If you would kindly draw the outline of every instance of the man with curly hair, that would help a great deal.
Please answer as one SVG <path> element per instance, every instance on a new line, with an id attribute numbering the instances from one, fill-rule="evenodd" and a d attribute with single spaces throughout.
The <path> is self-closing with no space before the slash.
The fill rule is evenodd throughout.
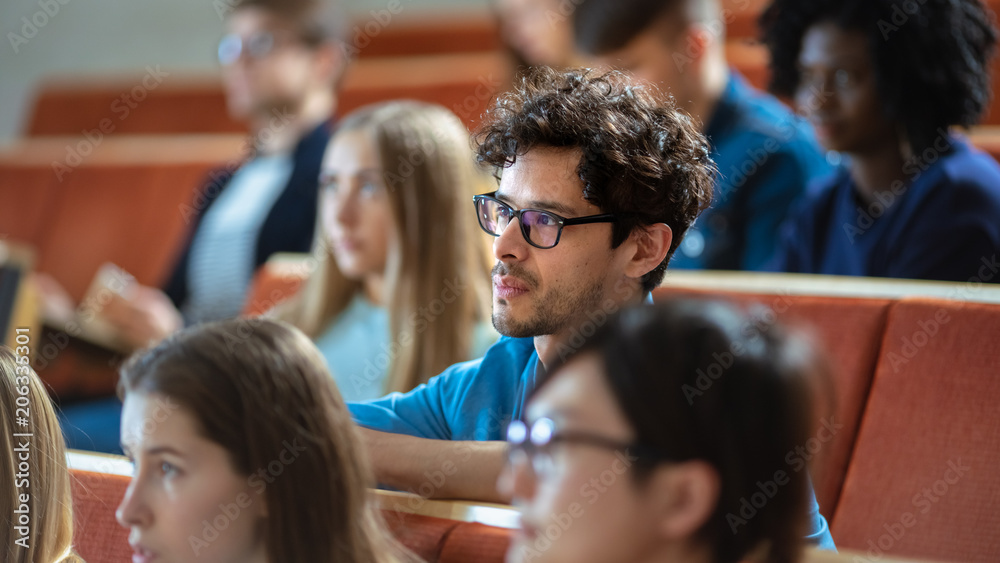
<path id="1" fill-rule="evenodd" d="M 520 416 L 524 398 L 547 363 L 566 355 L 613 312 L 628 303 L 641 302 L 663 279 L 667 262 L 693 220 L 710 202 L 714 169 L 705 140 L 688 117 L 652 89 L 633 85 L 623 74 L 557 73 L 542 67 L 527 75 L 513 92 L 501 96 L 488 114 L 476 137 L 479 161 L 494 167 L 500 183 L 496 192 L 478 196 L 468 212 L 477 212 L 482 229 L 494 236 L 493 323 L 503 336 L 482 359 L 455 365 L 408 394 L 393 394 L 373 402 L 349 405 L 366 437 L 380 483 L 430 496 L 500 500 L 493 486 L 504 462 L 504 432 L 509 421 Z"/>
<path id="2" fill-rule="evenodd" d="M 689 117 L 653 88 L 634 85 L 624 73 L 562 72 L 541 68 L 529 73 L 513 91 L 498 98 L 476 136 L 479 161 L 493 166 L 500 183 L 496 192 L 475 196 L 475 209 L 482 229 L 494 237 L 493 323 L 504 336 L 481 359 L 455 365 L 408 394 L 394 394 L 372 402 L 350 404 L 381 483 L 427 496 L 509 502 L 494 487 L 505 461 L 506 445 L 502 441 L 508 422 L 523 417 L 523 403 L 546 367 L 568 356 L 614 312 L 627 304 L 645 301 L 663 279 L 668 261 L 693 221 L 711 201 L 715 169 L 706 140 Z M 828 536 L 826 523 L 813 502 L 812 533 Z"/>
<path id="3" fill-rule="evenodd" d="M 847 155 L 847 165 L 806 199 L 790 219 L 772 269 L 779 271 L 955 281 L 999 282 L 997 252 L 1000 248 L 1000 168 L 993 158 L 971 147 L 964 137 L 949 131 L 949 126 L 974 126 L 991 98 L 989 65 L 996 43 L 995 17 L 977 0 L 924 0 L 904 3 L 897 0 L 827 0 L 806 2 L 778 0 L 761 16 L 766 40 L 772 55 L 772 91 L 792 97 L 814 125 L 824 146 Z"/>
<path id="4" fill-rule="evenodd" d="M 628 71 L 670 93 L 680 107 L 697 119 L 711 146 L 718 171 L 713 204 L 693 226 L 670 265 L 675 268 L 761 270 L 776 249 L 780 226 L 794 202 L 804 193 L 811 179 L 829 174 L 830 168 L 807 123 L 770 95 L 753 88 L 738 72 L 728 67 L 726 56 L 726 27 L 741 10 L 751 9 L 749 0 L 731 2 L 723 9 L 719 0 L 574 0 L 573 20 L 576 49 L 590 57 L 592 64 Z"/>

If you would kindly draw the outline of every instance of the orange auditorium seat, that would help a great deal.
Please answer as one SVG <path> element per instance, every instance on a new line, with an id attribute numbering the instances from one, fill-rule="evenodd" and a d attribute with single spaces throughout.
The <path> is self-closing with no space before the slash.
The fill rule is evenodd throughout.
<path id="1" fill-rule="evenodd" d="M 81 135 L 85 131 L 93 134 L 140 134 L 245 133 L 246 126 L 229 118 L 218 76 L 157 76 L 153 68 L 153 73 L 147 72 L 128 75 L 59 77 L 46 80 L 40 85 L 26 130 L 26 136 L 55 135 Z M 152 74 L 159 82 L 148 79 Z"/>
<path id="2" fill-rule="evenodd" d="M 514 530 L 481 524 L 473 522 L 466 522 L 460 524 L 448 537 L 441 552 L 440 563 L 503 563 L 506 552 L 510 544 Z"/>
<path id="3" fill-rule="evenodd" d="M 123 497 L 130 479 L 127 475 L 72 469 L 71 475 L 74 515 L 74 546 L 80 556 L 89 563 L 127 563 L 131 561 L 132 550 L 128 543 L 128 530 L 120 526 L 115 519 L 115 510 Z"/>
<path id="4" fill-rule="evenodd" d="M 301 288 L 308 276 L 308 254 L 299 254 L 283 253 L 277 255 L 257 269 L 248 292 L 245 306 L 242 312 L 243 316 L 257 316 L 265 313 L 281 302 L 296 294 Z M 283 263 L 280 258 L 285 256 L 303 257 L 296 263 Z"/>
<path id="5" fill-rule="evenodd" d="M 52 137 L 26 140 L 0 151 L 0 179 L 9 179 L 17 184 L 4 182 L 0 192 L 0 218 L 12 216 L 10 238 L 34 247 L 38 254 L 37 270 L 53 275 L 77 301 L 82 298 L 100 264 L 111 260 L 131 273 L 142 283 L 157 286 L 163 282 L 190 227 L 190 206 L 197 203 L 197 189 L 205 182 L 209 170 L 239 157 L 242 136 L 192 136 L 146 137 L 119 136 L 105 138 L 95 145 L 86 145 L 81 137 Z M 68 159 L 67 150 L 83 147 L 86 154 L 78 161 Z M 75 164 L 56 171 L 52 162 Z"/>
<path id="6" fill-rule="evenodd" d="M 886 555 L 962 561 L 999 561 L 1000 555 L 1000 379 L 996 376 L 1000 359 L 1000 304 L 960 302 L 926 298 L 904 298 L 890 310 L 882 352 L 837 510 L 832 523 L 832 533 L 839 546 L 865 552 L 870 560 Z"/>

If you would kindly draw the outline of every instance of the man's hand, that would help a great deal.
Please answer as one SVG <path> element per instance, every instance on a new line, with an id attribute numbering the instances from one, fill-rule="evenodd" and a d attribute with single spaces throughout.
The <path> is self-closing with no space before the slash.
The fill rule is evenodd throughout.
<path id="1" fill-rule="evenodd" d="M 509 504 L 510 499 L 499 493 L 496 488 L 497 480 L 506 462 L 506 442 L 456 441 L 434 440 L 382 432 L 361 428 L 360 433 L 365 444 L 378 482 L 389 487 L 417 494 L 426 498 L 440 498 L 471 500 Z"/>
<path id="2" fill-rule="evenodd" d="M 183 327 L 183 319 L 168 297 L 162 291 L 150 287 L 137 285 L 130 300 L 115 293 L 110 302 L 101 312 L 102 317 L 114 325 L 123 340 L 133 348 L 140 348 L 157 343 L 173 332 Z"/>

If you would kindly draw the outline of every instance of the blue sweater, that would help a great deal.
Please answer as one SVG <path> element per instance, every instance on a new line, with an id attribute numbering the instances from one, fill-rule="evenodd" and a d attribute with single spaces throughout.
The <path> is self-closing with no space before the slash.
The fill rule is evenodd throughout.
<path id="1" fill-rule="evenodd" d="M 901 182 L 883 192 L 869 205 L 858 197 L 855 184 L 846 168 L 818 186 L 789 219 L 783 229 L 781 247 L 769 270 L 807 273 L 955 281 L 999 281 L 996 253 L 1000 248 L 1000 167 L 992 157 L 973 148 L 961 137 L 952 137 L 948 148 L 940 153 L 927 152 L 928 159 L 906 165 L 903 171 L 911 176 L 908 183 Z"/>

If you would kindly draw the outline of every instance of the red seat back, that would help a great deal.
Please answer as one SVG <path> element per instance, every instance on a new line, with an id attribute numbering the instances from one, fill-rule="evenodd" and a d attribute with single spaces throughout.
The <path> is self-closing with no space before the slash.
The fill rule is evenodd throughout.
<path id="1" fill-rule="evenodd" d="M 1000 304 L 971 303 L 909 297 L 898 302 L 889 313 L 885 341 L 831 530 L 838 546 L 870 552 L 869 558 L 883 552 L 896 556 L 968 561 L 1000 561 L 1000 395 L 1000 380 L 997 373 L 1000 357 Z"/>

